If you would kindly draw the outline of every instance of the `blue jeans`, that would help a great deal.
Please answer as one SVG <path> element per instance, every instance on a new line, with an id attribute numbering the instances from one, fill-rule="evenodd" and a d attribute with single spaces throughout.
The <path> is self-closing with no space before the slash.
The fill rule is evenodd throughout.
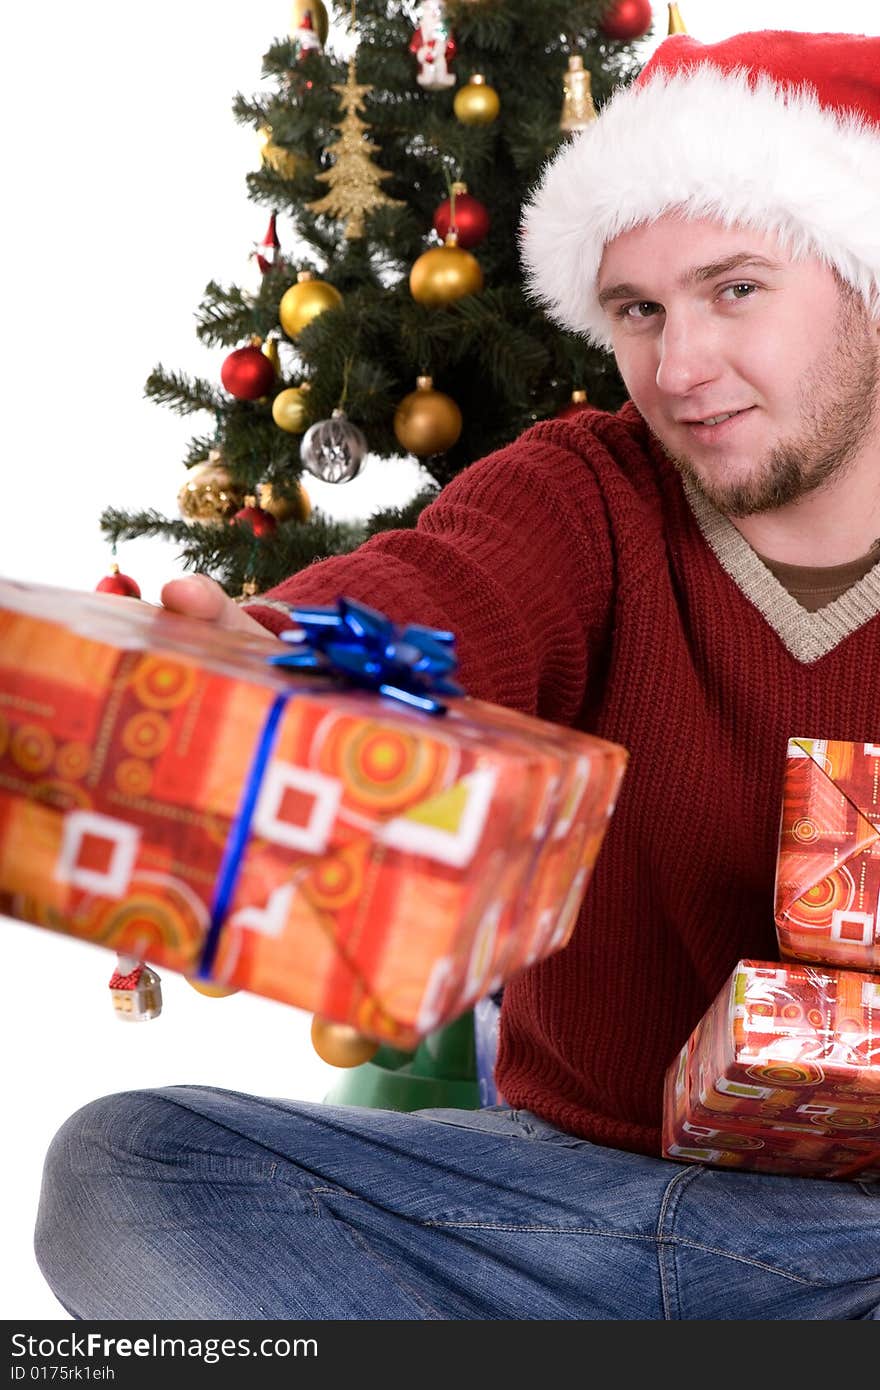
<path id="1" fill-rule="evenodd" d="M 880 1184 L 753 1175 L 686 1165 L 593 1145 L 509 1107 L 403 1113 L 262 1098 L 206 1087 L 181 1086 L 114 1095 L 92 1102 L 69 1119 L 54 1139 L 47 1157 L 36 1235 L 39 1265 L 57 1297 L 72 1314 L 82 1319 L 629 1319 L 880 1319 Z"/>

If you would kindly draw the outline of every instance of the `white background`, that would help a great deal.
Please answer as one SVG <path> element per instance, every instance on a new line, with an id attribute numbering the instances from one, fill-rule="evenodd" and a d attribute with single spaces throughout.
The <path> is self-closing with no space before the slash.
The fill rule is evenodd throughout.
<path id="1" fill-rule="evenodd" d="M 111 559 L 97 523 L 103 507 L 154 508 L 174 517 L 186 442 L 208 417 L 181 419 L 143 399 L 143 383 L 155 363 L 217 379 L 225 351 L 203 349 L 195 336 L 194 314 L 208 279 L 241 283 L 251 272 L 247 255 L 265 231 L 269 213 L 246 199 L 245 174 L 259 165 L 256 135 L 231 118 L 232 95 L 259 89 L 261 54 L 289 25 L 286 0 L 152 0 L 149 5 L 120 5 L 117 0 L 31 0 L 4 11 L 0 80 L 3 140 L 3 216 L 0 222 L 3 323 L 0 376 L 3 504 L 0 514 L 0 575 L 91 590 Z M 0 1024 L 3 1085 L 0 1148 L 0 1317 L 6 1320 L 66 1317 L 37 1271 L 30 1244 L 42 1158 L 53 1132 L 69 1113 L 96 1095 L 150 1085 L 195 1082 L 319 1100 L 340 1074 L 316 1058 L 309 1041 L 310 1014 L 252 997 L 208 1000 L 165 971 L 165 1013 L 152 1024 L 124 1026 L 112 1014 L 106 986 L 114 958 L 108 953 L 0 917 L 4 948 Z M 880 33 L 880 7 L 872 0 L 680 0 L 682 14 L 692 35 L 710 42 L 747 29 L 786 28 Z M 339 487 L 306 482 L 314 503 L 336 517 L 366 515 L 376 506 L 405 499 L 418 485 L 414 463 L 371 460 L 358 481 Z M 118 560 L 154 602 L 164 579 L 182 571 L 171 545 L 145 540 L 121 546 Z M 666 33 L 666 4 L 654 4 L 659 37 Z"/>

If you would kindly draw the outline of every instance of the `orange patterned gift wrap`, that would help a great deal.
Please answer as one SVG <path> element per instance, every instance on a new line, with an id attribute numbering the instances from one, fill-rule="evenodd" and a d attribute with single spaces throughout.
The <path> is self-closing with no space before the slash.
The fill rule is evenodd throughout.
<path id="1" fill-rule="evenodd" d="M 758 1171 L 825 1177 L 880 1177 L 880 979 L 866 972 L 743 960 L 667 1071 L 664 1102 L 663 1153 L 669 1158 Z"/>
<path id="2" fill-rule="evenodd" d="M 788 746 L 775 892 L 775 919 L 781 957 L 880 972 L 880 744 L 796 738 Z"/>
<path id="3" fill-rule="evenodd" d="M 571 932 L 624 775 L 627 753 L 616 745 L 468 698 L 449 698 L 445 716 L 432 717 L 368 692 L 341 689 L 332 679 L 291 673 L 267 663 L 267 642 L 218 630 L 133 600 L 0 581 L 0 911 L 193 976 L 200 970 L 222 858 L 268 713 L 282 692 L 293 692 L 285 702 L 210 973 L 213 981 L 265 995 L 350 1025 L 369 1037 L 408 1049 L 524 966 L 563 947 Z"/>

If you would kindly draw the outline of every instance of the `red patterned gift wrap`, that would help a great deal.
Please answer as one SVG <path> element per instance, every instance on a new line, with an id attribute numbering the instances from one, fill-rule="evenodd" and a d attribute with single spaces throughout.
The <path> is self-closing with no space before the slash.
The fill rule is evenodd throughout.
<path id="1" fill-rule="evenodd" d="M 797 738 L 788 743 L 775 892 L 775 919 L 781 957 L 880 972 L 880 744 Z"/>
<path id="2" fill-rule="evenodd" d="M 407 1049 L 522 968 L 564 946 L 572 931 L 624 774 L 628 754 L 617 745 L 465 697 L 449 697 L 445 715 L 434 718 L 390 699 L 268 664 L 267 641 L 216 629 L 134 600 L 0 581 L 0 912 L 181 972 L 290 1003 Z M 247 786 L 254 786 L 255 751 L 281 691 L 286 695 L 232 890 L 218 930 L 217 884 Z M 208 935 L 217 945 L 210 969 L 205 965 Z"/>
<path id="3" fill-rule="evenodd" d="M 832 1178 L 880 1178 L 880 979 L 866 972 L 742 960 L 667 1071 L 664 1100 L 663 1153 L 669 1158 L 734 1168 Z"/>

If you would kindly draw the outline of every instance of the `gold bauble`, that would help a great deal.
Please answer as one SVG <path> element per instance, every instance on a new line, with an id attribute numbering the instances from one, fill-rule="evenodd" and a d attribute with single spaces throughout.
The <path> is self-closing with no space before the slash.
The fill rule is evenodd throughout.
<path id="1" fill-rule="evenodd" d="M 264 482 L 258 486 L 259 504 L 263 511 L 269 512 L 279 523 L 292 519 L 301 522 L 307 521 L 311 514 L 312 508 L 311 500 L 302 485 L 298 484 L 293 496 L 279 494 L 272 483 Z"/>
<path id="2" fill-rule="evenodd" d="M 483 286 L 482 271 L 475 257 L 469 252 L 458 246 L 457 237 L 453 231 L 446 235 L 444 246 L 433 248 L 422 254 L 413 265 L 409 279 L 411 293 L 417 301 L 430 307 L 435 307 L 449 303 L 470 294 L 479 292 Z"/>
<path id="3" fill-rule="evenodd" d="M 342 296 L 336 288 L 327 282 L 317 279 L 309 271 L 300 271 L 294 284 L 283 294 L 279 307 L 279 318 L 285 333 L 291 338 L 296 337 L 313 319 L 326 310 L 340 307 L 343 302 Z"/>
<path id="4" fill-rule="evenodd" d="M 335 1067 L 354 1067 L 370 1060 L 378 1052 L 379 1045 L 375 1040 L 365 1037 L 350 1025 L 325 1019 L 315 1014 L 311 1029 L 311 1040 L 316 1053 L 326 1062 Z"/>
<path id="5" fill-rule="evenodd" d="M 323 48 L 327 42 L 329 30 L 329 22 L 327 10 L 321 0 L 293 0 L 291 15 L 290 29 L 291 37 L 295 36 L 297 30 L 301 28 L 305 12 L 310 10 L 313 28 Z"/>
<path id="6" fill-rule="evenodd" d="M 431 376 L 420 376 L 417 380 L 417 389 L 401 400 L 395 413 L 393 425 L 396 437 L 402 446 L 417 457 L 425 457 L 448 450 L 459 438 L 463 422 L 460 409 L 451 397 L 434 389 Z"/>
<path id="7" fill-rule="evenodd" d="M 215 982 L 185 977 L 189 985 L 197 992 L 207 997 L 218 998 L 231 996 L 239 992 L 237 988 L 224 986 Z"/>
<path id="8" fill-rule="evenodd" d="M 233 480 L 219 450 L 211 450 L 207 462 L 191 467 L 187 479 L 179 491 L 177 499 L 180 511 L 186 522 L 220 526 L 242 507 L 246 488 Z"/>
<path id="9" fill-rule="evenodd" d="M 476 125 L 489 124 L 497 118 L 500 110 L 500 100 L 497 92 L 488 84 L 482 74 L 473 74 L 466 85 L 458 89 L 453 104 L 454 112 L 459 121 L 467 125 Z"/>
<path id="10" fill-rule="evenodd" d="M 282 146 L 276 145 L 273 141 L 272 132 L 269 126 L 263 124 L 258 131 L 258 137 L 260 144 L 260 155 L 261 161 L 265 167 L 269 168 L 284 178 L 291 179 L 295 176 L 299 163 L 298 158 Z"/>
<path id="11" fill-rule="evenodd" d="M 273 400 L 272 409 L 273 419 L 278 427 L 293 434 L 303 433 L 308 423 L 308 382 L 301 386 L 287 388 L 278 393 Z"/>

